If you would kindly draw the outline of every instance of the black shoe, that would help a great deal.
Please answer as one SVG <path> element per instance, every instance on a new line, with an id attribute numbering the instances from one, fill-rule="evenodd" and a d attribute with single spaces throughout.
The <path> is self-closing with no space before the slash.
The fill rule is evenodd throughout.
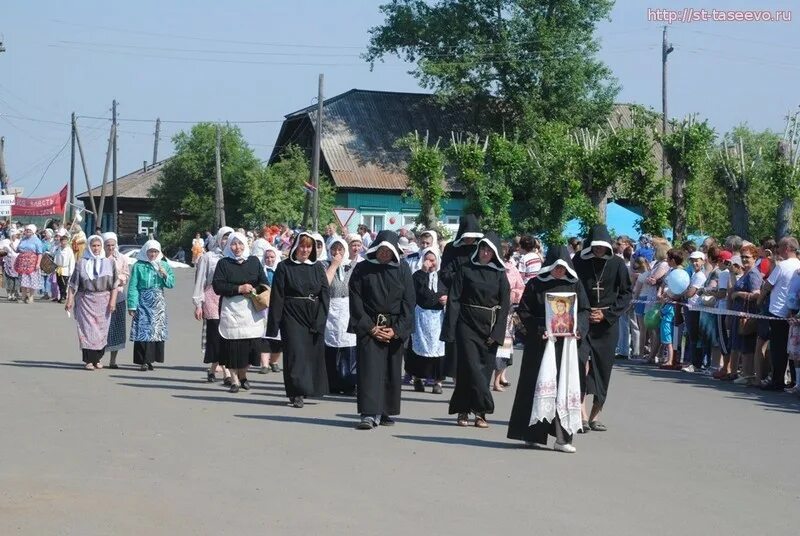
<path id="1" fill-rule="evenodd" d="M 141 372 L 142 371 L 146 371 L 148 370 L 148 366 L 146 364 L 142 364 L 140 367 Z"/>
<path id="2" fill-rule="evenodd" d="M 607 431 L 607 427 L 602 423 L 599 421 L 590 421 L 589 425 L 592 431 Z"/>
<path id="3" fill-rule="evenodd" d="M 230 377 L 226 377 L 223 381 L 223 386 L 227 386 L 228 387 L 232 385 L 232 381 Z"/>
<path id="4" fill-rule="evenodd" d="M 207 372 L 207 381 L 208 383 L 212 383 L 215 382 L 216 378 L 215 373 L 211 372 Z"/>
<path id="5" fill-rule="evenodd" d="M 380 423 L 378 423 L 382 426 L 394 426 L 396 422 L 387 415 L 382 415 L 380 419 Z"/>
<path id="6" fill-rule="evenodd" d="M 425 388 L 423 383 L 421 379 L 416 379 L 413 381 L 414 391 L 417 392 L 425 392 Z"/>
<path id="7" fill-rule="evenodd" d="M 276 373 L 283 371 L 277 363 L 272 363 L 274 364 L 270 364 L 270 368 L 271 372 Z"/>
<path id="8" fill-rule="evenodd" d="M 152 363 L 148 363 L 147 366 L 148 370 L 152 371 L 153 369 L 154 371 L 154 367 Z"/>
<path id="9" fill-rule="evenodd" d="M 116 364 L 111 364 L 107 367 L 110 369 L 115 369 L 113 370 L 119 369 L 119 366 Z"/>
<path id="10" fill-rule="evenodd" d="M 265 366 L 264 366 L 260 368 L 258 372 L 260 374 L 266 374 L 270 372 L 270 371 L 269 367 Z"/>
<path id="11" fill-rule="evenodd" d="M 303 408 L 304 406 L 304 401 L 302 396 L 295 396 L 291 401 L 291 405 L 296 408 Z"/>
<path id="12" fill-rule="evenodd" d="M 761 389 L 765 391 L 782 391 L 786 388 L 784 387 L 786 386 L 777 384 L 772 383 L 762 386 Z"/>
<path id="13" fill-rule="evenodd" d="M 238 393 L 240 389 L 240 385 L 232 384 L 230 387 L 229 392 L 232 393 Z"/>
<path id="14" fill-rule="evenodd" d="M 505 381 L 501 381 L 499 382 L 502 387 L 507 387 L 511 386 L 511 382 Z"/>
<path id="15" fill-rule="evenodd" d="M 374 419 L 370 417 L 362 417 L 361 421 L 356 425 L 356 430 L 372 430 L 376 425 Z"/>
<path id="16" fill-rule="evenodd" d="M 443 390 L 441 385 L 437 384 L 435 384 L 432 389 L 432 393 L 435 394 L 442 394 Z"/>
<path id="17" fill-rule="evenodd" d="M 250 390 L 250 383 L 247 379 L 243 379 L 240 384 L 242 389 L 246 390 Z"/>

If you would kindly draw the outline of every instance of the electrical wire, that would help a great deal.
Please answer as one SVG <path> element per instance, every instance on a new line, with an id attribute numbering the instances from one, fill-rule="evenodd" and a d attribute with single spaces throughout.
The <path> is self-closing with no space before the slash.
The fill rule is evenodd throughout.
<path id="1" fill-rule="evenodd" d="M 50 161 L 47 165 L 40 178 L 33 190 L 26 195 L 30 196 L 34 196 L 33 195 L 41 184 L 47 172 L 55 161 L 64 150 L 69 144 L 71 140 L 71 135 Z"/>

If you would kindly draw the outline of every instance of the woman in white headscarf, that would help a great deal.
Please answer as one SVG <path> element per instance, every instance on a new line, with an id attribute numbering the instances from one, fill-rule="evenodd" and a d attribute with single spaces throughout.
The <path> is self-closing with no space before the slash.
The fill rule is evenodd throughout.
<path id="1" fill-rule="evenodd" d="M 405 370 L 414 377 L 414 389 L 418 392 L 425 392 L 424 380 L 429 379 L 434 382 L 432 393 L 441 395 L 444 376 L 442 361 L 445 351 L 445 344 L 440 339 L 448 290 L 438 277 L 440 256 L 437 248 L 427 247 L 420 252 L 419 269 L 412 274 L 415 289 L 416 303 L 414 319 L 414 330 L 410 350 L 406 355 Z"/>
<path id="2" fill-rule="evenodd" d="M 316 251 L 316 258 L 317 262 L 329 261 L 328 251 L 326 246 L 324 237 L 318 233 L 314 233 L 310 236 L 314 239 Z"/>
<path id="3" fill-rule="evenodd" d="M 130 269 L 126 257 L 120 254 L 117 249 L 118 243 L 118 236 L 112 232 L 107 232 L 102 234 L 106 258 L 114 262 L 116 271 L 117 301 L 114 313 L 111 319 L 107 344 L 105 351 L 110 353 L 109 369 L 117 369 L 116 359 L 119 351 L 125 348 L 126 338 L 126 307 L 125 303 L 126 295 L 125 289 L 130 275 Z"/>
<path id="4" fill-rule="evenodd" d="M 355 395 L 357 379 L 356 352 L 357 336 L 347 332 L 350 318 L 348 285 L 355 263 L 351 264 L 347 257 L 348 246 L 342 238 L 336 237 L 331 240 L 329 250 L 331 259 L 326 262 L 326 273 L 330 295 L 330 301 L 325 330 L 325 359 L 330 392 L 351 395 Z"/>
<path id="5" fill-rule="evenodd" d="M 32 303 L 34 300 L 34 292 L 42 287 L 42 279 L 40 271 L 40 264 L 44 250 L 42 241 L 36 235 L 37 229 L 35 225 L 30 224 L 25 226 L 22 238 L 16 248 L 18 255 L 16 259 L 14 268 L 20 277 L 21 296 L 24 303 Z"/>
<path id="6" fill-rule="evenodd" d="M 137 261 L 132 268 L 127 297 L 129 314 L 133 317 L 130 340 L 134 342 L 134 364 L 139 364 L 142 371 L 153 370 L 153 362 L 163 363 L 165 342 L 168 336 L 168 323 L 166 305 L 163 289 L 174 287 L 174 273 L 162 253 L 160 243 L 154 240 L 148 240 L 137 254 Z"/>
<path id="7" fill-rule="evenodd" d="M 249 366 L 259 366 L 261 355 L 261 340 L 266 330 L 266 321 L 261 311 L 256 310 L 252 298 L 261 285 L 267 285 L 267 279 L 261 261 L 251 255 L 246 235 L 236 232 L 230 235 L 223 253 L 223 258 L 219 260 L 212 281 L 213 289 L 221 298 L 219 328 L 221 339 L 221 362 L 232 372 L 230 392 L 235 393 L 242 389 L 249 390 L 251 386 L 245 374 Z"/>
<path id="8" fill-rule="evenodd" d="M 217 264 L 223 256 L 223 252 L 233 228 L 224 226 L 217 231 L 210 250 L 201 255 L 197 261 L 192 300 L 195 308 L 194 318 L 203 322 L 201 334 L 201 350 L 203 354 L 203 363 L 209 365 L 206 376 L 207 382 L 211 383 L 216 380 L 216 372 L 221 360 L 221 339 L 219 333 L 219 310 L 220 296 L 214 291 L 212 283 Z M 230 372 L 223 366 L 223 385 L 230 386 L 232 382 Z"/>
<path id="9" fill-rule="evenodd" d="M 282 372 L 278 363 L 282 355 L 283 350 L 280 332 L 274 337 L 268 337 L 265 335 L 262 340 L 261 367 L 259 374 L 266 374 L 270 372 Z M 265 240 L 266 243 L 262 257 L 262 261 L 264 266 L 264 271 L 267 278 L 268 286 L 272 286 L 277 267 L 281 260 L 281 254 L 279 250 Z M 264 317 L 268 319 L 268 314 L 269 308 L 264 310 Z"/>
<path id="10" fill-rule="evenodd" d="M 70 312 L 74 309 L 83 361 L 87 370 L 102 369 L 100 362 L 107 344 L 110 320 L 117 303 L 117 276 L 114 262 L 106 258 L 103 252 L 103 241 L 101 236 L 93 235 L 88 240 L 88 246 L 69 280 L 65 311 Z"/>

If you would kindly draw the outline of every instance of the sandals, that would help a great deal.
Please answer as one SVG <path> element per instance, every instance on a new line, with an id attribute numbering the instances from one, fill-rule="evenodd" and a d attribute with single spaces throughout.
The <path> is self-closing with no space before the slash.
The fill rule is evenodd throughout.
<path id="1" fill-rule="evenodd" d="M 478 428 L 484 429 L 489 427 L 488 423 L 486 421 L 484 416 L 480 415 L 476 415 L 474 425 L 477 429 Z"/>
<path id="2" fill-rule="evenodd" d="M 581 429 L 578 430 L 577 433 L 584 434 L 589 433 L 591 430 L 589 421 L 584 420 L 583 422 L 582 420 L 582 425 Z"/>
<path id="3" fill-rule="evenodd" d="M 457 425 L 463 427 L 469 426 L 469 422 L 468 415 L 467 413 L 459 413 L 457 419 Z"/>
<path id="4" fill-rule="evenodd" d="M 589 423 L 589 427 L 594 431 L 607 431 L 607 427 L 601 422 L 596 420 Z"/>
<path id="5" fill-rule="evenodd" d="M 87 370 L 95 370 L 95 368 L 93 364 L 91 363 L 87 363 L 84 365 L 84 369 Z"/>

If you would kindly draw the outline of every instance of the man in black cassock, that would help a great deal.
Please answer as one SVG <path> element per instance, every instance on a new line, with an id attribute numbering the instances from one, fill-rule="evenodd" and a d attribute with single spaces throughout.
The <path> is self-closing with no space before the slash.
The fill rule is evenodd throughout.
<path id="1" fill-rule="evenodd" d="M 455 274 L 460 267 L 470 262 L 473 255 L 477 249 L 477 242 L 484 236 L 480 229 L 477 217 L 471 213 L 460 217 L 459 226 L 454 240 L 446 245 L 442 253 L 440 264 L 439 279 L 446 288 L 450 288 Z M 448 341 L 445 345 L 445 354 L 443 364 L 443 376 L 455 378 L 456 374 L 456 363 L 455 344 Z"/>
<path id="2" fill-rule="evenodd" d="M 586 393 L 594 395 L 593 404 L 587 420 L 585 407 L 583 429 L 584 433 L 589 430 L 604 431 L 608 428 L 597 419 L 606 400 L 619 332 L 617 324 L 618 318 L 628 309 L 632 296 L 630 277 L 623 259 L 614 255 L 609 233 L 605 225 L 594 225 L 583 244 L 583 249 L 573 257 L 574 267 L 588 297 L 591 309 L 589 319 L 589 332 L 580 347 L 581 362 L 591 359 L 586 380 Z"/>
<path id="3" fill-rule="evenodd" d="M 350 319 L 348 331 L 357 335 L 356 355 L 357 359 L 357 402 L 361 420 L 356 429 L 369 430 L 378 425 L 390 426 L 395 423 L 389 416 L 400 414 L 402 374 L 402 361 L 405 343 L 413 330 L 414 322 L 415 293 L 410 269 L 407 263 L 401 261 L 398 246 L 398 235 L 391 231 L 380 231 L 365 255 L 366 262 L 358 263 L 353 270 L 349 284 Z"/>

